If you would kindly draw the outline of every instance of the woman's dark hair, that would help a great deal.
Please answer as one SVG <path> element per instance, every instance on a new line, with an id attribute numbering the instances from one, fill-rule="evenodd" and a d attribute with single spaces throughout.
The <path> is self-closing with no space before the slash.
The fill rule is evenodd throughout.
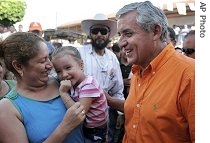
<path id="1" fill-rule="evenodd" d="M 33 33 L 29 32 L 18 32 L 13 34 L 12 34 L 6 38 L 3 42 L 0 43 L 0 58 L 3 58 L 7 69 L 12 72 L 16 75 L 19 75 L 14 68 L 12 64 L 13 61 L 17 61 L 19 64 L 23 65 L 27 65 L 30 59 L 31 59 L 36 56 L 39 50 L 38 42 L 44 42 L 44 39 L 41 37 Z"/>

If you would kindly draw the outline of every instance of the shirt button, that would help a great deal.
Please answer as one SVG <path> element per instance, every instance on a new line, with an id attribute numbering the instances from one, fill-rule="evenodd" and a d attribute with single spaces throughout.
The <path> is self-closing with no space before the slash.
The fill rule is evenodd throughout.
<path id="1" fill-rule="evenodd" d="M 135 105 L 138 107 L 136 108 L 140 108 L 140 104 Z"/>
<path id="2" fill-rule="evenodd" d="M 136 125 L 133 125 L 134 130 L 136 127 Z"/>

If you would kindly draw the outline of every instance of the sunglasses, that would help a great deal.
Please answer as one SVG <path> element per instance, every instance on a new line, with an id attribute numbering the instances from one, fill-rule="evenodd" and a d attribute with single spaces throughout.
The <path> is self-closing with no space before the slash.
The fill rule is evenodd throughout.
<path id="1" fill-rule="evenodd" d="M 90 30 L 91 33 L 95 35 L 96 35 L 100 32 L 102 35 L 106 35 L 109 31 L 108 29 L 104 28 L 94 28 Z"/>
<path id="2" fill-rule="evenodd" d="M 185 54 L 189 55 L 194 53 L 195 51 L 195 49 L 191 48 L 182 48 L 182 50 Z"/>

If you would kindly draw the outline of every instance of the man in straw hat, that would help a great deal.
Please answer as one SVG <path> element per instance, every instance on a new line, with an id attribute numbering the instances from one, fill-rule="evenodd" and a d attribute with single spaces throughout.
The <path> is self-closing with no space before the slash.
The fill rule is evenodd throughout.
<path id="1" fill-rule="evenodd" d="M 116 133 L 116 122 L 118 114 L 117 109 L 123 111 L 123 104 L 119 104 L 118 102 L 124 103 L 123 88 L 124 88 L 122 75 L 121 72 L 119 62 L 115 54 L 111 51 L 106 48 L 107 44 L 109 43 L 111 38 L 116 34 L 117 28 L 117 24 L 115 20 L 110 20 L 103 14 L 96 14 L 94 18 L 92 19 L 83 20 L 81 23 L 82 30 L 84 31 L 91 40 L 91 43 L 83 46 L 79 50 L 84 62 L 84 71 L 86 74 L 94 76 L 97 80 L 104 91 L 108 93 L 112 98 L 118 100 L 108 100 L 109 108 L 109 115 L 108 138 L 108 142 L 114 142 L 114 133 Z M 116 110 L 111 107 L 117 105 Z"/>

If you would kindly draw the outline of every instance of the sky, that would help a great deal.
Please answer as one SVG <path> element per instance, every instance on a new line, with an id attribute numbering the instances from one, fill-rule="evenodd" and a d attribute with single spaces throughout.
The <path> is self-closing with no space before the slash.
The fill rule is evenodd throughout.
<path id="1" fill-rule="evenodd" d="M 16 29 L 20 23 L 21 24 L 23 25 L 23 29 L 27 31 L 29 26 L 32 21 L 40 22 L 43 28 L 44 29 L 55 28 L 60 25 L 78 20 L 88 19 L 89 18 L 93 18 L 96 13 L 103 13 L 106 15 L 113 14 L 111 13 L 116 13 L 120 8 L 126 4 L 133 2 L 136 2 L 137 0 L 25 0 L 27 5 L 27 8 L 25 12 L 25 15 L 22 21 L 15 24 Z M 163 2 L 167 0 L 156 0 L 156 3 L 157 4 L 161 3 L 157 1 L 159 1 Z M 155 0 L 149 0 L 153 2 Z M 142 0 L 138 0 L 138 3 L 140 1 Z"/>

